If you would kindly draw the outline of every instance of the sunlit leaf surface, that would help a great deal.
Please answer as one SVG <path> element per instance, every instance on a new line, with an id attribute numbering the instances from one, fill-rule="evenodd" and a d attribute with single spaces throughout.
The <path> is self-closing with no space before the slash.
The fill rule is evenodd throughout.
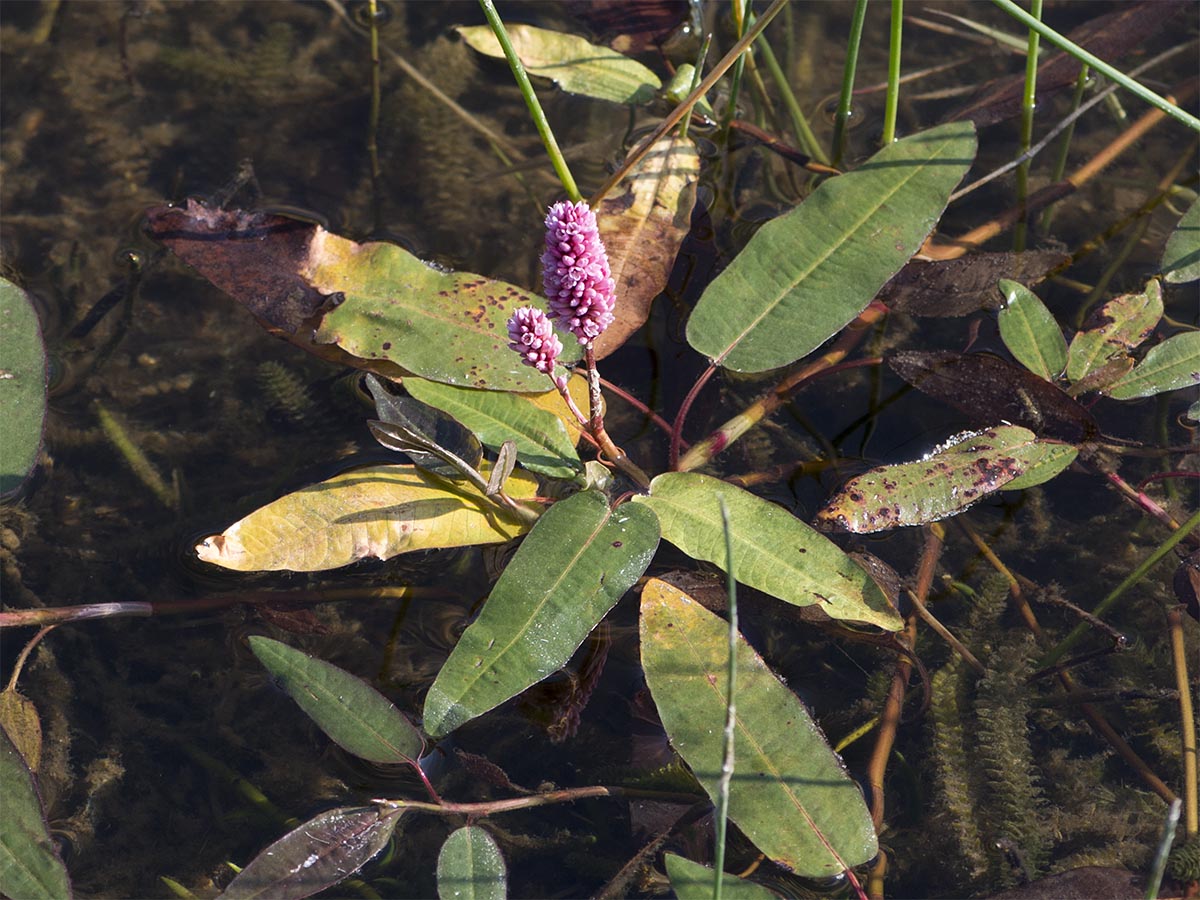
<path id="1" fill-rule="evenodd" d="M 665 288 L 679 248 L 690 229 L 700 165 L 694 143 L 673 133 L 659 140 L 636 167 L 599 205 L 596 211 L 598 226 L 607 250 L 618 298 L 614 312 L 615 320 L 595 342 L 596 358 L 603 358 L 620 346 L 646 322 L 653 299 Z"/>
<path id="2" fill-rule="evenodd" d="M 401 817 L 402 812 L 374 806 L 337 808 L 323 812 L 271 844 L 241 870 L 220 896 L 220 900 L 296 900 L 310 896 L 345 880 L 356 872 L 388 843 Z"/>
<path id="3" fill-rule="evenodd" d="M 1166 282 L 1180 284 L 1200 279 L 1200 200 L 1196 200 L 1183 215 L 1167 243 L 1163 254 L 1161 266 Z"/>
<path id="4" fill-rule="evenodd" d="M 855 318 L 918 248 L 937 223 L 952 191 L 973 160 L 976 143 L 972 125 L 954 122 L 905 138 L 882 150 L 856 171 L 827 180 L 797 208 L 763 226 L 731 263 L 706 289 L 686 325 L 689 345 L 722 365 L 738 371 L 758 372 L 786 365 L 808 354 Z"/>
<path id="5" fill-rule="evenodd" d="M 713 895 L 714 869 L 673 853 L 668 853 L 663 857 L 672 888 L 678 900 L 709 900 Z M 722 876 L 722 897 L 731 900 L 773 900 L 777 896 L 765 887 L 724 872 Z"/>
<path id="6" fill-rule="evenodd" d="M 729 817 L 768 857 L 800 874 L 815 877 L 830 876 L 875 857 L 877 845 L 871 818 L 857 784 L 850 778 L 800 700 L 768 669 L 760 656 L 739 636 L 736 649 L 737 681 L 735 739 L 735 768 L 730 788 Z M 722 735 L 727 699 L 728 624 L 672 585 L 653 578 L 643 590 L 640 630 L 643 665 L 650 690 L 670 740 L 712 798 L 716 799 L 723 755 Z"/>
<path id="7" fill-rule="evenodd" d="M 507 895 L 507 870 L 500 849 L 487 831 L 479 826 L 465 826 L 451 833 L 443 844 L 437 860 L 437 887 L 440 900 L 503 900 Z"/>
<path id="8" fill-rule="evenodd" d="M 34 779 L 22 756 L 5 731 L 0 729 L 0 824 L 0 894 L 15 900 L 62 900 L 71 896 L 71 888 L 66 869 L 49 834 Z"/>
<path id="9" fill-rule="evenodd" d="M 1038 297 L 1024 286 L 1013 280 L 1000 280 L 999 286 L 1005 297 L 1005 304 L 997 315 L 1001 336 L 1008 349 L 1019 362 L 1035 374 L 1048 381 L 1052 381 L 1064 372 L 1067 362 L 1067 343 L 1054 317 Z"/>
<path id="10" fill-rule="evenodd" d="M 423 742 L 418 732 L 390 701 L 361 679 L 327 662 L 317 659 L 278 641 L 256 635 L 249 638 L 251 648 L 260 661 L 295 701 L 331 739 L 349 752 L 361 758 L 384 764 L 401 764 L 416 761 L 423 753 Z"/>
<path id="11" fill-rule="evenodd" d="M 649 101 L 661 87 L 661 80 L 644 65 L 609 48 L 592 44 L 580 37 L 524 24 L 508 24 L 506 29 L 517 56 L 530 74 L 551 79 L 566 92 L 619 103 L 639 104 Z M 456 30 L 473 49 L 488 56 L 503 59 L 504 53 L 490 26 L 460 26 Z"/>
<path id="12" fill-rule="evenodd" d="M 1125 353 L 1141 344 L 1149 335 L 1162 317 L 1163 309 L 1161 286 L 1157 280 L 1151 280 L 1142 293 L 1132 293 L 1119 296 L 1106 303 L 1092 315 L 1085 329 L 1077 333 L 1071 342 L 1068 354 L 1067 375 L 1074 382 L 1091 374 L 1117 356 Z"/>
<path id="13" fill-rule="evenodd" d="M 900 526 L 925 524 L 960 512 L 987 495 L 1004 487 L 1032 467 L 1050 458 L 1062 461 L 1061 444 L 1039 442 L 1032 432 L 1022 427 L 1007 425 L 954 438 L 924 458 L 913 462 L 878 467 L 849 480 L 818 515 L 818 520 L 830 526 L 860 533 L 880 531 Z"/>
<path id="14" fill-rule="evenodd" d="M 1200 384 L 1200 332 L 1186 332 L 1174 336 L 1153 347 L 1131 372 L 1109 387 L 1106 393 L 1118 400 L 1132 399 L 1193 386 Z"/>
<path id="15" fill-rule="evenodd" d="M 728 508 L 737 581 L 798 606 L 816 605 L 832 618 L 865 622 L 896 631 L 904 624 L 873 580 L 834 543 L 779 506 L 723 481 L 696 473 L 665 473 L 653 479 L 650 495 L 634 497 L 656 511 L 664 538 L 692 557 L 726 568 L 726 550 L 718 497 L 724 496 Z"/>
<path id="16" fill-rule="evenodd" d="M 526 527 L 466 483 L 440 479 L 412 465 L 385 465 L 355 469 L 281 497 L 236 522 L 220 534 L 208 537 L 195 548 L 200 560 L 238 571 L 278 570 L 318 571 L 341 567 L 364 558 L 386 559 L 410 551 L 504 542 L 522 533 Z M 537 493 L 533 476 L 516 473 L 506 487 L 513 499 L 529 499 Z"/>
<path id="17" fill-rule="evenodd" d="M 424 728 L 431 735 L 442 736 L 467 721 L 499 705 L 562 667 L 600 620 L 645 571 L 659 542 L 658 522 L 648 507 L 626 503 L 613 510 L 600 492 L 585 491 L 558 502 L 540 518 L 499 579 L 478 618 L 466 629 L 428 692 L 424 708 Z"/>

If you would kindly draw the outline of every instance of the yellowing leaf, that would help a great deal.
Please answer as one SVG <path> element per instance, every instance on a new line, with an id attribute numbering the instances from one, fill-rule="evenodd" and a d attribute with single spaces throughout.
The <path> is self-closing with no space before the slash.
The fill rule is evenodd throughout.
<path id="1" fill-rule="evenodd" d="M 398 554 L 420 550 L 505 542 L 524 532 L 528 527 L 495 506 L 467 483 L 446 481 L 410 465 L 385 465 L 355 469 L 275 500 L 230 526 L 223 533 L 206 538 L 195 549 L 200 559 L 236 571 L 288 570 L 293 571 L 319 571 L 342 567 L 363 558 L 387 559 Z M 528 499 L 537 493 L 533 477 L 517 471 L 506 484 L 506 492 L 515 499 Z"/>

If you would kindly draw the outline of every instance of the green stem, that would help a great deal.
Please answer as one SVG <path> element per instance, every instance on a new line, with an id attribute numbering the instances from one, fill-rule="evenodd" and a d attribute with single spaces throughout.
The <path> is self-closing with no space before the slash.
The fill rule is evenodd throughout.
<path id="1" fill-rule="evenodd" d="M 846 126 L 852 112 L 853 89 L 868 0 L 857 0 L 851 23 L 850 32 L 847 42 L 846 58 L 843 71 L 843 76 L 834 125 L 832 144 L 832 157 L 833 165 L 840 166 L 844 150 Z"/>
<path id="2" fill-rule="evenodd" d="M 505 28 L 491 0 L 478 0 L 492 30 L 501 46 L 555 171 L 570 200 L 577 203 L 582 197 L 542 109 L 525 70 L 510 41 Z"/>
<path id="3" fill-rule="evenodd" d="M 818 142 L 787 80 L 784 72 L 765 37 L 760 37 L 756 43 L 762 54 L 762 59 L 776 84 L 791 119 L 794 133 L 801 147 L 807 155 L 828 166 L 829 159 Z M 754 23 L 754 16 L 749 17 L 750 24 Z"/>
<path id="4" fill-rule="evenodd" d="M 736 108 L 747 55 L 749 51 L 747 47 L 745 52 L 738 55 L 734 63 L 731 77 L 728 100 L 723 116 L 722 129 L 728 137 L 731 122 L 736 114 Z M 747 27 L 746 16 L 749 0 L 731 0 L 731 4 L 739 40 L 743 38 Z"/>
<path id="5" fill-rule="evenodd" d="M 1132 572 L 1091 611 L 1094 616 L 1100 617 L 1132 586 L 1142 579 L 1146 573 L 1200 525 L 1200 510 L 1198 510 Z M 1091 630 L 1087 623 L 1080 623 L 1055 647 L 1050 651 L 1036 664 L 1035 668 L 1042 669 L 1053 665 L 1086 634 Z"/>
<path id="6" fill-rule="evenodd" d="M 1038 32 L 1030 29 L 1028 39 L 1025 79 L 1022 99 L 1019 144 L 1021 154 L 1025 154 L 1031 146 L 1034 114 L 1036 106 L 1036 98 L 1039 40 Z M 1016 175 L 1017 203 L 1023 210 L 1028 193 L 1029 159 L 1017 166 Z M 1023 213 L 1014 228 L 1014 251 L 1019 252 L 1025 249 L 1027 225 L 1026 217 Z M 1031 0 L 1031 15 L 1040 22 L 1042 13 L 1042 0 Z"/>
<path id="7" fill-rule="evenodd" d="M 1193 130 L 1200 132 L 1200 120 L 1161 97 L 1086 50 L 1037 20 L 1011 0 L 991 0 L 1011 16 L 1039 34 L 1049 42 L 1124 87 L 1147 103 L 1157 108 Z"/>
<path id="8" fill-rule="evenodd" d="M 885 147 L 895 141 L 895 130 L 898 106 L 902 33 L 903 0 L 891 0 L 891 14 L 887 90 L 886 95 L 882 142 Z"/>
<path id="9" fill-rule="evenodd" d="M 1050 183 L 1058 183 L 1064 176 L 1068 160 L 1075 127 L 1075 119 L 1070 117 L 1070 122 L 1063 134 L 1059 147 L 1059 151 L 1050 176 Z M 1071 108 L 1071 114 L 1076 113 L 1083 101 L 1083 95 L 1087 85 L 1090 71 L 1088 65 L 1083 65 L 1080 70 L 1073 93 Z M 1040 225 L 1043 232 L 1049 230 L 1056 207 L 1051 205 L 1043 212 Z"/>
<path id="10" fill-rule="evenodd" d="M 707 34 L 704 39 L 693 72 L 692 80 L 689 86 L 689 93 L 695 91 L 703 78 L 703 67 L 711 44 L 712 34 Z M 680 126 L 680 136 L 686 141 L 693 109 L 689 108 Z"/>

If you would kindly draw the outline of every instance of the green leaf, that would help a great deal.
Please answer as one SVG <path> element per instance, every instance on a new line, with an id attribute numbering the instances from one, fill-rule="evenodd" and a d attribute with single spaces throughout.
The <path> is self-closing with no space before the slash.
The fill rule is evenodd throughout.
<path id="1" fill-rule="evenodd" d="M 1167 242 L 1162 259 L 1161 268 L 1167 283 L 1180 284 L 1200 279 L 1200 200 L 1195 200 L 1184 214 Z"/>
<path id="2" fill-rule="evenodd" d="M 1163 311 L 1160 282 L 1152 279 L 1141 294 L 1132 293 L 1119 296 L 1103 305 L 1091 318 L 1092 326 L 1077 333 L 1072 340 L 1068 352 L 1067 375 L 1072 382 L 1078 381 L 1101 368 L 1114 358 L 1127 352 L 1142 343 L 1153 330 L 1161 318 Z"/>
<path id="3" fill-rule="evenodd" d="M 1064 372 L 1067 362 L 1067 343 L 1054 317 L 1038 297 L 1026 287 L 1012 280 L 1004 279 L 999 282 L 999 287 L 1006 300 L 998 315 L 999 328 L 1003 341 L 1018 362 L 1047 381 L 1053 381 Z"/>
<path id="4" fill-rule="evenodd" d="M 687 322 L 687 339 L 692 347 L 725 367 L 739 371 L 758 372 L 786 365 L 808 354 L 860 314 L 883 285 L 911 258 L 936 224 L 953 189 L 972 163 L 976 145 L 973 127 L 968 121 L 944 125 L 906 138 L 880 151 L 858 170 L 825 181 L 802 205 L 762 226 L 731 264 L 708 286 Z"/>
<path id="5" fill-rule="evenodd" d="M 312 657 L 283 643 L 261 636 L 251 636 L 249 640 L 252 651 L 302 709 L 333 741 L 352 754 L 369 761 L 388 764 L 413 763 L 420 758 L 424 748 L 419 733 L 391 702 L 364 681 L 331 664 Z"/>
<path id="6" fill-rule="evenodd" d="M 805 877 L 827 877 L 874 858 L 878 848 L 871 818 L 861 794 L 799 699 L 773 673 L 740 636 L 736 648 L 737 716 L 735 726 L 735 765 L 730 791 L 729 816 L 755 845 L 770 858 Z M 654 578 L 643 588 L 640 629 L 643 667 L 650 690 L 670 740 L 712 799 L 716 799 L 722 762 L 722 724 L 725 719 L 727 674 L 727 623 L 671 585 Z"/>
<path id="7" fill-rule="evenodd" d="M 1150 349 L 1143 360 L 1128 374 L 1109 387 L 1106 392 L 1115 399 L 1124 400 L 1147 396 L 1200 384 L 1200 332 L 1187 332 L 1172 336 Z"/>
<path id="8" fill-rule="evenodd" d="M 71 889 L 66 869 L 49 834 L 34 779 L 24 760 L 4 729 L 0 727 L 0 794 L 3 798 L 0 815 L 0 895 L 21 900 L 62 900 L 71 896 Z"/>
<path id="9" fill-rule="evenodd" d="M 26 293 L 7 279 L 0 278 L 0 409 L 4 422 L 3 450 L 0 454 L 0 499 L 17 491 L 35 464 L 40 450 L 46 406 L 46 360 L 41 330 L 36 312 Z"/>
<path id="10" fill-rule="evenodd" d="M 875 532 L 901 526 L 925 524 L 960 512 L 987 495 L 1001 489 L 1030 469 L 1051 458 L 1061 461 L 1061 443 L 1040 442 L 1030 430 L 1017 426 L 1006 425 L 983 431 L 956 436 L 922 459 L 913 462 L 878 467 L 849 480 L 817 517 L 819 521 L 857 533 Z"/>
<path id="11" fill-rule="evenodd" d="M 236 571 L 320 571 L 341 567 L 365 558 L 387 559 L 411 551 L 504 542 L 528 530 L 528 526 L 497 507 L 469 483 L 444 481 L 412 465 L 384 465 L 355 469 L 274 500 L 230 526 L 221 534 L 207 537 L 195 547 L 199 559 Z M 536 481 L 527 474 L 515 473 L 506 485 L 508 494 L 518 500 L 536 496 Z"/>
<path id="12" fill-rule="evenodd" d="M 266 848 L 237 875 L 220 896 L 219 900 L 296 900 L 310 896 L 349 878 L 388 843 L 404 811 L 378 806 L 367 807 L 345 807 L 325 811 L 287 834 Z"/>
<path id="13" fill-rule="evenodd" d="M 580 37 L 523 24 L 506 25 L 509 38 L 518 57 L 529 74 L 551 79 L 566 92 L 614 102 L 634 105 L 648 102 L 662 86 L 659 78 L 645 66 L 607 47 L 592 44 Z M 457 27 L 458 32 L 473 49 L 488 56 L 503 59 L 505 55 L 489 25 Z"/>
<path id="14" fill-rule="evenodd" d="M 903 621 L 875 583 L 834 543 L 779 506 L 728 483 L 698 473 L 665 473 L 653 479 L 649 496 L 635 496 L 634 501 L 651 507 L 658 516 L 664 538 L 692 557 L 726 568 L 725 544 L 718 495 L 724 495 L 728 507 L 734 554 L 734 569 L 739 582 L 797 606 L 817 605 L 832 618 L 865 622 L 893 631 L 903 628 Z"/>
<path id="15" fill-rule="evenodd" d="M 314 339 L 319 344 L 332 343 L 356 357 L 390 361 L 407 371 L 433 381 L 492 390 L 539 391 L 545 388 L 546 376 L 521 363 L 518 355 L 508 348 L 507 319 L 517 307 L 543 304 L 542 299 L 512 285 L 468 273 L 453 273 L 431 266 L 395 244 L 377 242 L 359 244 L 317 228 L 299 275 L 323 294 L 342 294 L 345 300 L 323 317 Z M 566 364 L 576 358 L 578 342 L 568 336 L 560 360 Z"/>
<path id="16" fill-rule="evenodd" d="M 487 831 L 479 826 L 465 826 L 451 833 L 440 850 L 437 865 L 437 889 L 440 900 L 503 900 L 507 895 L 507 871 L 500 849 Z"/>
<path id="17" fill-rule="evenodd" d="M 516 443 L 520 465 L 550 478 L 572 479 L 582 472 L 582 466 L 566 428 L 558 417 L 534 404 L 527 396 L 511 393 L 475 390 L 445 385 L 414 378 L 405 378 L 404 387 L 417 400 L 448 413 L 473 432 L 488 447 L 496 451 L 508 439 Z"/>
<path id="18" fill-rule="evenodd" d="M 678 900 L 709 900 L 713 895 L 714 869 L 672 853 L 666 853 L 664 859 L 672 890 Z M 722 898 L 729 900 L 773 900 L 778 896 L 765 887 L 728 873 L 722 873 Z"/>
<path id="19" fill-rule="evenodd" d="M 1070 466 L 1078 455 L 1078 448 L 1067 444 L 1048 444 L 1044 444 L 1044 455 L 1026 466 L 1024 473 L 1006 484 L 1003 490 L 1023 490 L 1047 482 Z"/>
<path id="20" fill-rule="evenodd" d="M 491 709 L 561 668 L 600 620 L 645 571 L 659 542 L 658 522 L 649 508 L 626 503 L 613 510 L 600 492 L 586 490 L 557 503 L 540 518 L 498 580 L 478 619 L 467 628 L 426 695 L 423 728 L 437 738 Z"/>

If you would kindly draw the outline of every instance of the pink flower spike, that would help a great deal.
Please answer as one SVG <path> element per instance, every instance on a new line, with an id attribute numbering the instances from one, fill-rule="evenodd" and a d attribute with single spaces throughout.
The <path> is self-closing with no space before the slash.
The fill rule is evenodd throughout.
<path id="1" fill-rule="evenodd" d="M 584 346 L 594 340 L 612 323 L 615 303 L 615 285 L 594 214 L 585 202 L 564 202 L 553 204 L 545 220 L 546 229 L 545 250 L 542 256 L 544 291 L 549 302 L 550 314 L 563 328 L 570 331 Z"/>
<path id="2" fill-rule="evenodd" d="M 551 376 L 557 359 L 562 350 L 562 343 L 554 333 L 552 323 L 545 313 L 535 307 L 521 307 L 516 310 L 509 319 L 507 324 L 510 341 L 509 347 L 521 355 L 523 363 Z"/>

